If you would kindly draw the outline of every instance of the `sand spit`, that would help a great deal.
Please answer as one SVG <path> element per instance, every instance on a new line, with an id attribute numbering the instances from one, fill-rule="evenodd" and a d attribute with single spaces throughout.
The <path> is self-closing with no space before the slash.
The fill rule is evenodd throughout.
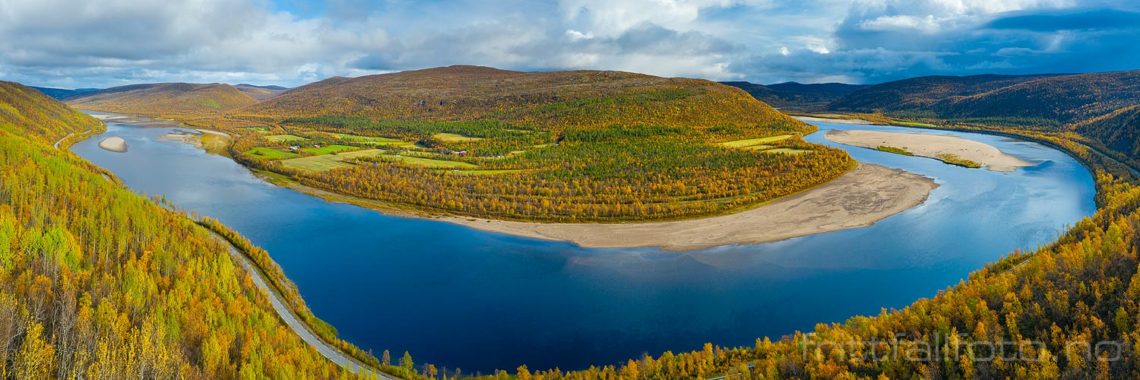
<path id="1" fill-rule="evenodd" d="M 845 131 L 831 130 L 824 135 L 826 139 L 838 143 L 874 149 L 881 146 L 885 146 L 905 149 L 914 155 L 938 159 L 940 155 L 949 154 L 978 163 L 987 169 L 995 171 L 1012 171 L 1019 167 L 1032 166 L 1032 163 L 1005 153 L 993 146 L 981 142 L 953 136 L 912 133 L 887 132 L 864 130 L 849 130 Z"/>
<path id="2" fill-rule="evenodd" d="M 930 192 L 938 186 L 932 179 L 920 175 L 876 165 L 864 164 L 831 182 L 813 189 L 773 201 L 763 206 L 733 214 L 705 218 L 663 222 L 609 224 L 541 223 L 446 217 L 440 220 L 489 231 L 552 240 L 569 241 L 585 247 L 608 248 L 631 247 L 659 247 L 670 250 L 690 250 L 724 245 L 771 242 L 813 234 L 868 226 L 882 219 L 923 203 Z"/>

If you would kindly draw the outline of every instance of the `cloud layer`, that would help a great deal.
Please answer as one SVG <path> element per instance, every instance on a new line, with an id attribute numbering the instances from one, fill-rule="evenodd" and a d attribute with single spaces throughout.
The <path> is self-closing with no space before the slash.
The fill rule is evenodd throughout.
<path id="1" fill-rule="evenodd" d="M 804 0 L 639 0 L 481 1 L 335 0 L 316 2 L 297 0 L 5 0 L 0 3 L 0 79 L 58 87 L 98 87 L 154 81 L 245 82 L 297 85 L 335 75 L 346 76 L 456 64 L 475 64 L 522 70 L 607 69 L 722 80 L 878 82 L 919 75 L 944 74 L 1066 72 L 1140 69 L 1140 9 L 1125 0 Z"/>

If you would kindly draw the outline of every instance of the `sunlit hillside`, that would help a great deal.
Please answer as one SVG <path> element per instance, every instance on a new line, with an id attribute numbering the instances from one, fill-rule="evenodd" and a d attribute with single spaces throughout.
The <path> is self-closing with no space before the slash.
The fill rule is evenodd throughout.
<path id="1" fill-rule="evenodd" d="M 89 128 L 102 128 L 100 121 L 74 111 L 28 87 L 0 82 L 0 326 L 0 376 L 21 379 L 72 378 L 108 379 L 113 378 L 331 378 L 352 377 L 306 344 L 277 317 L 264 294 L 252 282 L 249 274 L 231 258 L 224 242 L 182 214 L 171 211 L 128 190 L 102 171 L 72 154 L 52 147 L 52 141 Z"/>
<path id="2" fill-rule="evenodd" d="M 198 117 L 221 114 L 226 111 L 251 105 L 257 102 L 254 97 L 231 85 L 221 84 L 160 83 L 156 84 L 135 85 L 112 88 L 68 98 L 67 103 L 79 109 L 107 112 L 178 118 Z"/>

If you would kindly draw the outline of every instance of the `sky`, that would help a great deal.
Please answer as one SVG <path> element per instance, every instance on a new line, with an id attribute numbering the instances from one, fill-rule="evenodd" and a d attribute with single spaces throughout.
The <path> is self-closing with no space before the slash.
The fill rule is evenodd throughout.
<path id="1" fill-rule="evenodd" d="M 462 64 L 528 71 L 579 69 L 619 70 L 666 76 L 775 83 L 784 81 L 874 83 L 925 75 L 1060 73 L 1140 69 L 1140 1 L 1127 0 L 464 0 L 0 0 L 0 79 L 32 85 L 67 88 L 105 87 L 148 82 L 250 83 L 295 86 L 334 76 L 354 76 Z"/>

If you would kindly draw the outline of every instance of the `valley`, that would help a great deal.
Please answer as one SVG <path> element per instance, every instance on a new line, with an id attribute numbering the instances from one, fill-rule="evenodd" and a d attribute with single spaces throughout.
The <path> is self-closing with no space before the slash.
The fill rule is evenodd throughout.
<path id="1" fill-rule="evenodd" d="M 1013 249 L 1027 249 L 1052 240 L 1065 226 L 1093 212 L 1091 175 L 1079 163 L 1057 150 L 985 135 L 959 134 L 1018 156 L 1051 163 L 1034 174 L 1018 170 L 1005 177 L 916 157 L 907 157 L 861 148 L 848 148 L 853 158 L 868 165 L 881 165 L 935 179 L 939 184 L 927 197 L 924 190 L 913 195 L 918 207 L 901 206 L 903 210 L 868 227 L 816 234 L 772 243 L 709 244 L 706 238 L 720 233 L 724 226 L 708 225 L 695 234 L 657 237 L 680 244 L 671 248 L 589 248 L 543 238 L 537 240 L 468 228 L 455 222 L 478 226 L 487 222 L 395 216 L 313 197 L 266 183 L 229 158 L 208 154 L 190 144 L 160 139 L 176 127 L 146 128 L 110 123 L 108 135 L 123 136 L 133 148 L 124 156 L 96 148 L 97 137 L 76 145 L 72 150 L 113 172 L 135 191 L 163 195 L 176 206 L 221 220 L 270 252 L 316 315 L 332 324 L 343 337 L 374 351 L 410 352 L 421 360 L 483 373 L 524 363 L 533 368 L 573 368 L 633 356 L 649 347 L 655 351 L 692 349 L 710 340 L 719 345 L 751 345 L 751 337 L 742 339 L 735 331 L 754 331 L 745 335 L 779 335 L 813 327 L 803 321 L 840 321 L 852 315 L 874 313 L 884 304 L 904 306 L 925 292 L 933 292 Z M 827 229 L 856 219 L 796 219 L 813 201 L 803 201 L 783 215 L 789 227 Z M 809 143 L 842 147 L 823 138 L 828 130 L 860 129 L 900 132 L 901 128 L 817 122 L 821 131 L 805 136 Z M 658 317 L 659 304 L 680 305 L 691 318 L 690 323 Z M 869 205 L 868 200 L 896 202 L 894 197 L 849 194 L 848 206 Z M 423 340 L 422 330 L 445 336 L 463 336 L 466 342 Z M 345 296 L 342 288 L 387 295 L 369 300 Z M 540 324 L 506 325 L 499 322 L 504 314 Z M 884 287 L 887 278 L 907 280 L 907 287 Z M 709 301 L 722 296 L 745 301 L 725 305 Z M 600 224 L 609 228 L 632 228 L 638 224 Z M 975 237 L 968 245 L 960 241 L 963 234 Z M 1030 197 L 1023 188 L 1045 191 Z M 882 212 L 855 207 L 848 212 Z M 399 313 L 389 312 L 392 304 L 402 305 Z M 880 177 L 887 184 L 899 184 L 891 177 Z M 450 318 L 451 313 L 464 313 L 465 319 Z M 779 307 L 784 312 L 756 314 Z M 790 296 L 798 300 L 795 306 L 786 305 Z M 557 291 L 561 298 L 543 297 Z M 587 339 L 570 346 L 570 339 Z"/>
<path id="2" fill-rule="evenodd" d="M 788 1 L 624 0 L 620 1 L 0 0 L 0 379 L 402 379 L 413 380 L 1140 379 L 1140 47 L 1140 3 L 1125 1 L 964 1 L 960 0 Z"/>

